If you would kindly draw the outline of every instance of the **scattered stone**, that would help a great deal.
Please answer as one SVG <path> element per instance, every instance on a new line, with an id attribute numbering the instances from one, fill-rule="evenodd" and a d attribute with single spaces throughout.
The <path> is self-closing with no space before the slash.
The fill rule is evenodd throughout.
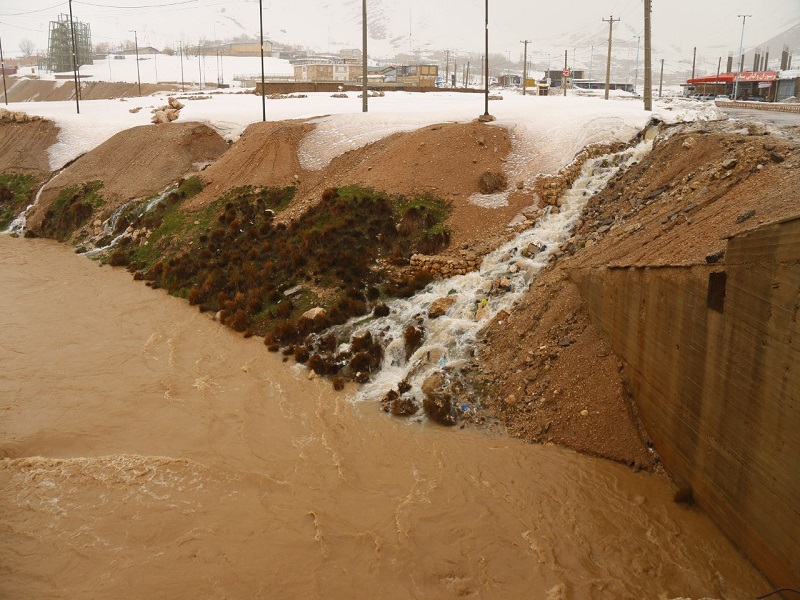
<path id="1" fill-rule="evenodd" d="M 510 394 L 505 398 L 505 402 L 507 406 L 512 406 L 516 405 L 518 401 L 515 394 Z"/>
<path id="2" fill-rule="evenodd" d="M 482 174 L 479 180 L 479 189 L 482 194 L 490 194 L 504 190 L 507 186 L 507 178 L 503 173 L 499 173 L 488 171 Z"/>
<path id="3" fill-rule="evenodd" d="M 740 224 L 755 216 L 756 212 L 754 209 L 750 209 L 739 214 L 736 220 L 736 224 Z"/>
<path id="4" fill-rule="evenodd" d="M 429 309 L 428 316 L 429 318 L 434 319 L 446 314 L 447 310 L 455 303 L 457 297 L 452 295 L 436 299 L 438 300 L 433 301 Z"/>
<path id="5" fill-rule="evenodd" d="M 738 159 L 734 158 L 730 158 L 725 160 L 721 163 L 722 168 L 730 170 L 736 167 L 738 163 Z"/>
<path id="6" fill-rule="evenodd" d="M 771 153 L 770 158 L 773 162 L 778 163 L 783 163 L 785 159 L 782 155 L 775 152 Z"/>
<path id="7" fill-rule="evenodd" d="M 696 146 L 696 140 L 692 137 L 687 137 L 684 141 L 682 145 L 684 149 L 690 149 Z"/>
<path id="8" fill-rule="evenodd" d="M 413 416 L 418 410 L 418 406 L 410 397 L 399 396 L 390 401 L 389 406 L 389 412 L 395 416 Z"/>
<path id="9" fill-rule="evenodd" d="M 580 411 L 581 416 L 587 416 L 589 415 L 589 411 L 585 409 L 583 410 Z"/>
<path id="10" fill-rule="evenodd" d="M 290 297 L 298 294 L 303 290 L 303 286 L 301 285 L 297 285 L 283 292 L 285 297 Z"/>
<path id="11" fill-rule="evenodd" d="M 422 386 L 422 390 L 425 395 L 423 403 L 423 408 L 427 416 L 432 420 L 441 424 L 451 426 L 456 423 L 456 419 L 453 408 L 452 397 L 449 391 L 445 377 L 442 373 L 438 372 L 429 376 L 424 382 Z"/>
<path id="12" fill-rule="evenodd" d="M 571 346 L 574 342 L 574 339 L 570 337 L 565 337 L 558 342 L 558 346 L 563 347 L 567 347 Z"/>
<path id="13" fill-rule="evenodd" d="M 725 249 L 724 248 L 706 256 L 705 259 L 708 264 L 714 264 L 720 261 L 724 257 L 725 253 Z"/>

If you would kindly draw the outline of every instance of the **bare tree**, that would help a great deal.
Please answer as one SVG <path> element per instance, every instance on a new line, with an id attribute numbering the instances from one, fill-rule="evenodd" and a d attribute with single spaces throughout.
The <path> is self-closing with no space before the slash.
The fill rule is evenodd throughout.
<path id="1" fill-rule="evenodd" d="M 98 55 L 104 55 L 109 53 L 110 49 L 110 44 L 107 42 L 101 42 L 96 44 L 94 48 L 94 53 Z"/>
<path id="2" fill-rule="evenodd" d="M 35 55 L 35 44 L 31 39 L 23 38 L 19 43 L 19 48 L 25 58 Z"/>

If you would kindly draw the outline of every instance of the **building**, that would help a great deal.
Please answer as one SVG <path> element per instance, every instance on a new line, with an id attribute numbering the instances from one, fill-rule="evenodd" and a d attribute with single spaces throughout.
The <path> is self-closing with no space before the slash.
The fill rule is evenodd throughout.
<path id="1" fill-rule="evenodd" d="M 248 56 L 261 56 L 261 45 L 257 40 L 255 42 L 235 42 L 211 46 L 208 47 L 208 52 L 202 51 L 205 53 L 215 53 L 218 51 L 227 56 L 237 56 L 241 57 Z M 273 47 L 271 42 L 264 40 L 264 56 L 272 56 Z"/>
<path id="2" fill-rule="evenodd" d="M 741 100 L 756 99 L 760 101 L 780 102 L 790 97 L 800 95 L 800 70 L 788 71 L 755 71 L 736 73 L 731 72 L 691 79 L 684 85 L 685 95 L 727 95 L 734 100 L 734 90 L 736 90 L 736 99 Z"/>

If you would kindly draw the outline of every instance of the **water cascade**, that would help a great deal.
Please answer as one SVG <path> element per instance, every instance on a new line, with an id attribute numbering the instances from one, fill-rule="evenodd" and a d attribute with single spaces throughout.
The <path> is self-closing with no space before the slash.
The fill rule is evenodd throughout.
<path id="1" fill-rule="evenodd" d="M 558 207 L 551 207 L 536 221 L 535 225 L 486 256 L 479 271 L 433 282 L 411 298 L 394 300 L 389 303 L 390 312 L 388 316 L 373 319 L 355 319 L 330 331 L 340 340 L 368 332 L 385 347 L 382 370 L 359 390 L 358 400 L 379 398 L 403 381 L 404 395 L 418 401 L 422 399 L 421 385 L 434 371 L 458 372 L 470 359 L 479 330 L 502 310 L 506 310 L 525 293 L 538 272 L 553 259 L 561 244 L 568 239 L 588 199 L 603 189 L 616 173 L 638 162 L 652 147 L 652 132 L 648 131 L 643 142 L 623 151 L 587 160 L 572 187 L 563 194 Z M 403 332 L 410 324 L 424 330 L 422 345 L 407 359 Z M 427 316 L 433 302 L 444 297 L 452 298 L 452 303 L 444 315 L 434 319 Z M 347 344 L 339 346 L 339 353 L 348 349 Z"/>
<path id="2" fill-rule="evenodd" d="M 11 222 L 3 233 L 10 234 L 19 234 L 23 233 L 26 227 L 26 222 L 27 213 L 39 202 L 41 195 L 44 190 L 54 179 L 60 175 L 63 169 L 57 172 L 40 187 L 35 196 L 34 201 L 30 204 L 13 220 Z"/>

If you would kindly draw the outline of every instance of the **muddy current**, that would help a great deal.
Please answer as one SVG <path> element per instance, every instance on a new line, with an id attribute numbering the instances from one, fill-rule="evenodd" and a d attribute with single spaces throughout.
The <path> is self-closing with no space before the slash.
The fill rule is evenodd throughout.
<path id="1" fill-rule="evenodd" d="M 340 392 L 268 351 L 258 339 L 246 340 L 176 299 L 132 281 L 128 272 L 98 266 L 55 243 L 0 236 L 0 357 L 0 556 L 0 597 L 5 598 L 522 598 L 569 599 L 596 598 L 755 597 L 769 586 L 700 511 L 676 505 L 667 479 L 552 447 L 529 445 L 494 432 L 448 428 L 388 418 L 373 402 L 354 402 L 355 388 Z"/>

